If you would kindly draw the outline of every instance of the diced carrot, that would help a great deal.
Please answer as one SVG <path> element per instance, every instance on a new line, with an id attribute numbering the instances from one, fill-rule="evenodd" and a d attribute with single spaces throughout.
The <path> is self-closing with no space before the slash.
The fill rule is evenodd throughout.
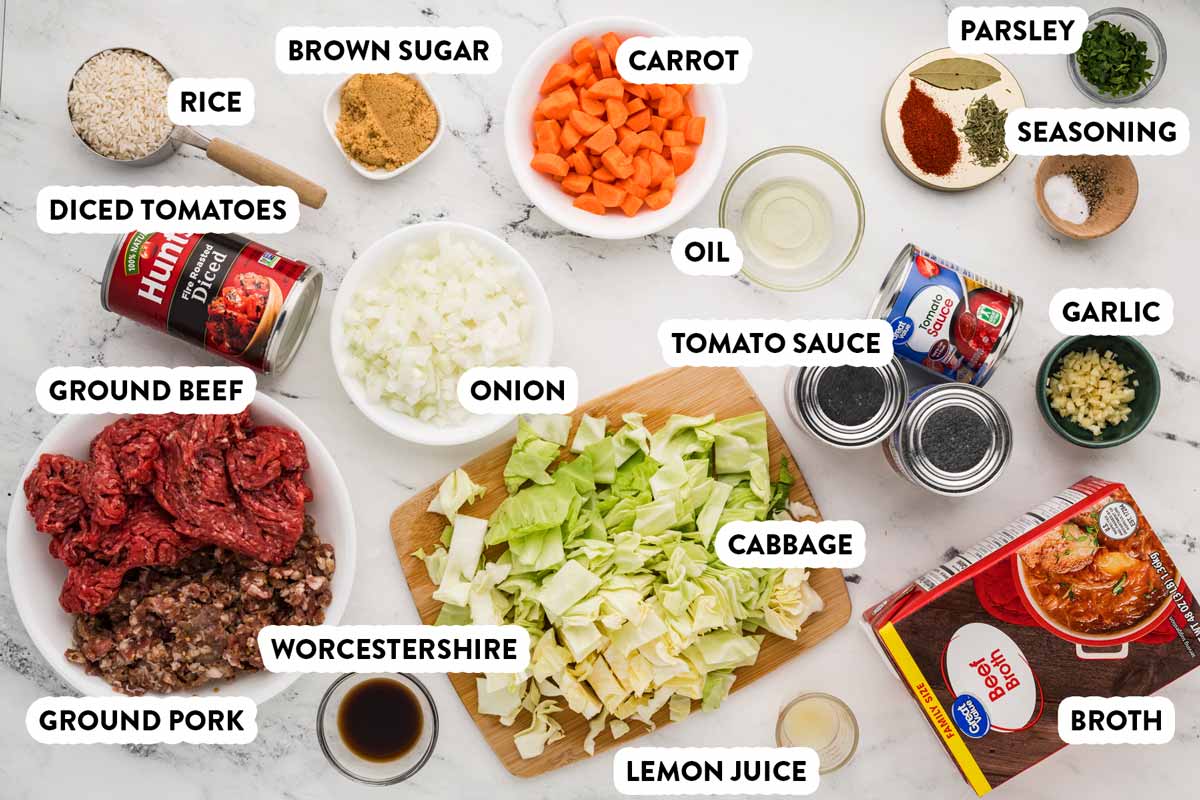
<path id="1" fill-rule="evenodd" d="M 570 112 L 569 117 L 570 124 L 574 126 L 580 133 L 586 136 L 591 136 L 605 126 L 604 121 L 579 109 L 575 109 Z"/>
<path id="2" fill-rule="evenodd" d="M 636 132 L 644 131 L 652 122 L 652 114 L 648 107 L 631 115 L 626 121 L 626 126 Z"/>
<path id="3" fill-rule="evenodd" d="M 540 121 L 546 119 L 545 115 L 536 107 L 533 115 L 533 119 L 535 122 Z"/>
<path id="4" fill-rule="evenodd" d="M 668 130 L 663 132 L 662 136 L 662 140 L 665 146 L 670 147 L 678 147 L 686 144 L 686 140 L 683 132 L 674 130 Z"/>
<path id="5" fill-rule="evenodd" d="M 702 116 L 690 117 L 685 132 L 685 139 L 690 144 L 699 144 L 703 141 L 706 119 Z"/>
<path id="6" fill-rule="evenodd" d="M 608 208 L 618 207 L 628 194 L 625 191 L 611 184 L 603 183 L 595 183 L 593 187 L 593 192 L 602 205 Z"/>
<path id="7" fill-rule="evenodd" d="M 620 38 L 613 32 L 607 32 L 601 36 L 601 41 L 608 55 L 615 62 L 617 51 L 621 42 Z"/>
<path id="8" fill-rule="evenodd" d="M 562 188 L 567 192 L 574 194 L 580 194 L 586 191 L 590 185 L 592 180 L 590 176 L 572 172 L 562 179 Z"/>
<path id="9" fill-rule="evenodd" d="M 630 177 L 634 173 L 634 168 L 631 157 L 625 153 L 618 147 L 611 147 L 602 156 L 602 162 L 605 168 L 617 178 L 622 179 Z"/>
<path id="10" fill-rule="evenodd" d="M 573 150 L 577 144 L 582 140 L 582 134 L 569 122 L 565 122 L 562 127 L 560 139 L 563 149 L 569 150 Z"/>
<path id="11" fill-rule="evenodd" d="M 585 153 L 577 151 L 568 156 L 566 160 L 572 169 L 578 174 L 586 176 L 592 174 L 593 168 L 590 161 Z"/>
<path id="12" fill-rule="evenodd" d="M 562 120 L 567 118 L 571 110 L 578 107 L 578 98 L 570 86 L 562 86 L 541 100 L 537 107 L 547 119 Z"/>
<path id="13" fill-rule="evenodd" d="M 584 86 L 589 78 L 594 75 L 593 66 L 589 63 L 584 63 L 577 66 L 572 73 L 572 83 L 578 86 Z"/>
<path id="14" fill-rule="evenodd" d="M 624 125 L 629 116 L 629 112 L 625 104 L 619 99 L 607 99 L 605 103 L 606 107 L 606 118 L 609 124 L 615 128 L 619 128 Z"/>
<path id="15" fill-rule="evenodd" d="M 606 113 L 606 108 L 603 100 L 591 96 L 585 92 L 580 96 L 580 104 L 583 111 L 593 116 L 600 117 Z"/>
<path id="16" fill-rule="evenodd" d="M 684 104 L 682 95 L 671 86 L 663 87 L 663 93 L 658 105 L 657 110 L 658 115 L 666 119 L 671 119 L 683 113 L 684 109 Z"/>
<path id="17" fill-rule="evenodd" d="M 589 87 L 588 91 L 594 97 L 606 99 L 621 99 L 624 95 L 624 89 L 620 79 L 610 77 L 601 79 Z"/>
<path id="18" fill-rule="evenodd" d="M 635 155 L 633 159 L 634 172 L 631 180 L 640 187 L 649 187 L 651 184 L 651 169 L 648 160 L 640 155 Z"/>
<path id="19" fill-rule="evenodd" d="M 614 73 L 613 64 L 613 60 L 605 50 L 598 51 L 599 73 L 604 78 L 613 77 Z"/>
<path id="20" fill-rule="evenodd" d="M 583 84 L 584 88 L 589 88 L 596 83 L 600 79 L 594 74 L 589 75 Z"/>
<path id="21" fill-rule="evenodd" d="M 646 130 L 641 133 L 639 138 L 640 142 L 640 147 L 648 149 L 661 154 L 664 144 L 661 137 L 652 130 Z"/>
<path id="22" fill-rule="evenodd" d="M 657 210 L 662 208 L 669 204 L 672 198 L 672 191 L 668 189 L 662 189 L 647 196 L 644 201 L 646 206 L 651 209 Z"/>
<path id="23" fill-rule="evenodd" d="M 589 150 L 598 153 L 602 153 L 611 147 L 616 144 L 616 133 L 610 125 L 605 124 L 588 139 L 586 143 Z"/>
<path id="24" fill-rule="evenodd" d="M 619 147 L 622 152 L 631 157 L 639 148 L 641 136 L 627 128 L 622 128 L 619 134 Z"/>
<path id="25" fill-rule="evenodd" d="M 621 209 L 626 216 L 631 217 L 635 215 L 643 204 L 643 199 L 630 194 L 627 195 L 620 205 Z"/>
<path id="26" fill-rule="evenodd" d="M 669 127 L 672 130 L 678 131 L 682 132 L 686 130 L 686 126 L 692 116 L 685 114 L 681 114 L 671 119 Z"/>
<path id="27" fill-rule="evenodd" d="M 541 85 L 540 90 L 541 94 L 546 95 L 565 85 L 571 81 L 573 72 L 572 67 L 561 63 L 555 63 L 549 70 Z"/>
<path id="28" fill-rule="evenodd" d="M 536 153 L 531 162 L 532 168 L 536 171 L 557 177 L 564 177 L 569 171 L 569 167 L 565 159 L 556 154 L 546 153 Z"/>
<path id="29" fill-rule="evenodd" d="M 584 193 L 577 196 L 573 202 L 574 206 L 583 210 L 599 215 L 603 215 L 607 212 L 604 206 L 593 193 Z"/>
<path id="30" fill-rule="evenodd" d="M 625 91 L 631 94 L 644 102 L 648 97 L 648 93 L 645 85 L 632 83 L 625 81 L 624 84 Z"/>
<path id="31" fill-rule="evenodd" d="M 646 108 L 646 105 L 643 99 L 635 97 L 627 102 L 626 103 L 626 107 L 629 114 L 633 114 Z"/>
<path id="32" fill-rule="evenodd" d="M 671 149 L 671 161 L 675 175 L 680 175 L 684 173 L 691 167 L 695 160 L 695 148 L 690 146 L 673 146 Z"/>
<path id="33" fill-rule="evenodd" d="M 692 88 L 692 84 L 676 84 L 673 85 L 675 89 L 681 96 L 685 97 L 691 92 Z"/>
<path id="34" fill-rule="evenodd" d="M 667 128 L 668 122 L 667 120 L 659 116 L 652 116 L 649 123 L 650 127 L 653 131 L 661 136 Z"/>
<path id="35" fill-rule="evenodd" d="M 651 170 L 651 186 L 661 185 L 666 176 L 671 174 L 671 167 L 669 163 L 661 154 L 652 151 L 648 151 L 648 160 Z"/>
<path id="36" fill-rule="evenodd" d="M 597 53 L 595 47 L 588 37 L 583 37 L 576 41 L 571 48 L 572 57 L 576 64 L 580 65 L 589 64 Z"/>
<path id="37" fill-rule="evenodd" d="M 607 183 L 613 183 L 617 178 L 606 168 L 601 166 L 596 168 L 593 170 L 592 177 L 594 182 Z"/>
<path id="38" fill-rule="evenodd" d="M 676 174 L 673 172 L 668 172 L 660 185 L 661 190 L 662 189 L 668 190 L 673 192 L 676 186 L 677 178 Z"/>
<path id="39" fill-rule="evenodd" d="M 649 188 L 639 185 L 632 178 L 619 181 L 617 185 L 624 189 L 629 193 L 643 199 L 650 193 Z"/>
<path id="40" fill-rule="evenodd" d="M 665 87 L 661 84 L 646 84 L 645 87 L 649 99 L 653 101 L 659 101 L 663 97 L 664 89 Z"/>
<path id="41" fill-rule="evenodd" d="M 560 143 L 561 128 L 558 122 L 551 120 L 545 120 L 535 123 L 534 127 L 536 146 L 537 151 L 541 153 L 552 153 L 557 154 L 561 148 Z"/>

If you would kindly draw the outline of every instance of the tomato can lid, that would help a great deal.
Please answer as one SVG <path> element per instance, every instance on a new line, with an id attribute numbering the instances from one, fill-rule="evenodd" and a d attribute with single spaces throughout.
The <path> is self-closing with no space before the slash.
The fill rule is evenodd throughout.
<path id="1" fill-rule="evenodd" d="M 322 274 L 309 266 L 298 280 L 280 310 L 266 348 L 262 366 L 263 372 L 269 374 L 283 371 L 294 359 L 308 331 L 320 299 L 323 280 Z"/>

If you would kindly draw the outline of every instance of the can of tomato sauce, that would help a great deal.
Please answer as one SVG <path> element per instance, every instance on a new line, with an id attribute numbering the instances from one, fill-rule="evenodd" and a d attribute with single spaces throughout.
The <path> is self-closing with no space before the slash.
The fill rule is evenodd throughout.
<path id="1" fill-rule="evenodd" d="M 887 320 L 893 329 L 893 342 L 896 355 L 941 378 L 981 386 L 989 380 L 1014 336 L 1023 306 L 1022 298 L 1010 290 L 908 243 L 901 251 L 885 277 L 868 316 Z"/>
<path id="2" fill-rule="evenodd" d="M 311 267 L 238 235 L 217 233 L 198 234 L 133 232 L 119 236 L 109 255 L 102 282 L 102 303 L 105 309 L 170 334 L 230 360 L 265 373 L 282 371 L 292 361 L 309 327 L 321 293 L 322 275 Z"/>

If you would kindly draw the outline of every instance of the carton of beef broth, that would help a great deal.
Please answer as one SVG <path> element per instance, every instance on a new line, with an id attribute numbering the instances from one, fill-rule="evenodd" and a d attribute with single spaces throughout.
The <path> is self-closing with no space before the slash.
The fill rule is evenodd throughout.
<path id="1" fill-rule="evenodd" d="M 1065 746 L 1058 729 L 1058 706 L 1067 697 L 1145 697 L 1200 665 L 1200 621 L 1196 619 L 1194 599 L 1168 553 L 1124 485 L 1089 476 L 966 551 L 928 572 L 864 613 L 864 621 L 902 682 L 906 684 L 939 740 L 977 794 L 982 795 Z"/>

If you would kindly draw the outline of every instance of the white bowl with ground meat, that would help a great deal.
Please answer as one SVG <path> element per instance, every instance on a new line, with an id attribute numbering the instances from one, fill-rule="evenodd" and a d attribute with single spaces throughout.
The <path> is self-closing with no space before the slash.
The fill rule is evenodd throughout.
<path id="1" fill-rule="evenodd" d="M 133 693 L 160 694 L 155 687 L 177 685 L 182 673 L 188 684 L 170 691 L 174 696 L 238 695 L 262 703 L 287 688 L 300 675 L 246 670 L 240 654 L 252 647 L 245 635 L 269 617 L 287 616 L 290 623 L 338 623 L 349 600 L 355 569 L 355 526 L 350 494 L 332 457 L 312 432 L 288 408 L 260 393 L 249 407 L 254 426 L 274 425 L 293 429 L 304 442 L 308 465 L 303 477 L 314 497 L 304 508 L 312 523 L 283 567 L 270 567 L 206 546 L 172 567 L 140 567 L 129 571 L 116 598 L 104 610 L 105 619 L 97 624 L 97 615 L 73 615 L 63 610 L 58 601 L 68 568 L 47 551 L 53 537 L 38 530 L 26 507 L 25 481 L 43 454 L 61 454 L 87 460 L 92 439 L 120 415 L 67 415 L 50 432 L 30 460 L 12 494 L 7 541 L 9 581 L 20 617 L 37 650 L 66 684 L 84 695 L 115 696 L 113 682 L 125 684 Z M 163 648 L 182 659 L 189 651 L 179 640 L 191 636 L 223 641 L 227 658 L 197 655 L 197 666 L 168 668 Z M 175 642 L 156 641 L 157 655 L 131 631 L 170 630 Z M 147 615 L 158 615 L 157 626 L 143 624 Z M 332 565 L 321 543 L 333 546 Z M 233 608 L 233 621 L 216 611 Z M 123 635 L 113 634 L 119 620 Z M 167 623 L 172 614 L 184 616 Z M 321 544 L 310 537 L 314 530 Z"/>

